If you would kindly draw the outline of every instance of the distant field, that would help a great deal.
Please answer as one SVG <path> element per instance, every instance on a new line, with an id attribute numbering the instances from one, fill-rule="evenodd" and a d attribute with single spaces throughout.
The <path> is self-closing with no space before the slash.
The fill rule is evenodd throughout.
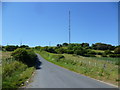
<path id="1" fill-rule="evenodd" d="M 61 66 L 68 69 L 78 73 L 83 74 L 90 77 L 94 78 L 110 83 L 117 85 L 118 85 L 119 78 L 118 77 L 118 65 L 115 64 L 112 60 L 115 60 L 112 58 L 110 58 L 111 60 L 111 62 L 108 62 L 106 59 L 108 58 L 99 58 L 99 61 L 98 58 L 85 57 L 76 55 L 68 54 L 57 54 L 49 53 L 44 51 L 42 52 L 36 52 L 38 53 L 47 60 L 53 63 Z"/>

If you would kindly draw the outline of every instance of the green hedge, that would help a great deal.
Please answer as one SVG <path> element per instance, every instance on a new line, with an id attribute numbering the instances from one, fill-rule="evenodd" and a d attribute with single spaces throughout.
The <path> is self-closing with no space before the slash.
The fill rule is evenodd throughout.
<path id="1" fill-rule="evenodd" d="M 110 54 L 109 57 L 120 57 L 120 54 Z"/>
<path id="2" fill-rule="evenodd" d="M 33 67 L 29 67 L 21 62 L 15 60 L 9 59 L 9 61 L 11 61 L 12 62 L 8 62 L 8 60 L 6 60 L 2 61 L 4 62 L 2 66 L 2 89 L 5 90 L 11 89 L 11 90 L 16 88 L 16 89 L 22 85 L 23 84 L 24 86 L 24 82 L 29 78 L 30 78 L 30 77 L 32 74 L 35 68 Z"/>
<path id="3" fill-rule="evenodd" d="M 34 66 L 36 62 L 36 58 L 37 56 L 34 52 L 33 50 L 27 50 L 23 48 L 19 48 L 15 50 L 12 54 L 13 58 L 16 58 L 14 59 L 22 62 L 28 65 L 29 66 Z"/>

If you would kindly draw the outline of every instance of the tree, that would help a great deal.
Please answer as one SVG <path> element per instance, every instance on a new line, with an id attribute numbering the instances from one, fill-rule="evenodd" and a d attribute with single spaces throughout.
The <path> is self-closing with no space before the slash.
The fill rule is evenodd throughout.
<path id="1" fill-rule="evenodd" d="M 82 47 L 89 47 L 89 43 L 82 43 L 82 45 L 81 43 Z"/>
<path id="2" fill-rule="evenodd" d="M 20 48 L 24 48 L 29 49 L 29 46 L 27 45 L 21 45 Z"/>
<path id="3" fill-rule="evenodd" d="M 106 55 L 111 54 L 113 53 L 109 50 L 105 50 L 104 52 Z"/>
<path id="4" fill-rule="evenodd" d="M 75 54 L 80 55 L 84 56 L 83 55 L 87 53 L 87 50 L 83 49 L 79 49 L 81 50 L 77 50 L 73 53 Z"/>
<path id="5" fill-rule="evenodd" d="M 68 43 L 63 43 L 62 46 L 68 46 Z"/>
<path id="6" fill-rule="evenodd" d="M 46 46 L 42 48 L 44 49 L 42 50 L 47 51 L 48 50 L 48 46 Z"/>
<path id="7" fill-rule="evenodd" d="M 36 46 L 35 49 L 41 49 L 41 46 Z"/>
<path id="8" fill-rule="evenodd" d="M 62 45 L 61 44 L 57 44 L 57 47 L 62 47 Z"/>
<path id="9" fill-rule="evenodd" d="M 120 47 L 116 47 L 118 48 L 115 48 L 114 53 L 116 54 L 120 54 Z"/>
<path id="10" fill-rule="evenodd" d="M 48 47 L 47 51 L 51 53 L 56 53 L 56 52 L 53 47 Z"/>
<path id="11" fill-rule="evenodd" d="M 92 44 L 92 48 L 96 50 L 114 50 L 114 46 L 113 46 L 109 44 L 99 43 L 94 43 L 96 44 Z"/>
<path id="12" fill-rule="evenodd" d="M 2 46 L 0 44 L 0 51 L 2 51 Z"/>
<path id="13" fill-rule="evenodd" d="M 17 46 L 11 45 L 7 45 L 6 47 L 5 45 L 5 50 L 8 51 L 13 51 L 18 48 L 19 48 L 17 44 Z"/>

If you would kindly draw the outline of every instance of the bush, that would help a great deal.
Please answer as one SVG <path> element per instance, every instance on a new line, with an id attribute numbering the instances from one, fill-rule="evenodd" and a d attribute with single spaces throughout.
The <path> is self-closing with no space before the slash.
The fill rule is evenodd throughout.
<path id="1" fill-rule="evenodd" d="M 41 46 L 36 46 L 35 49 L 40 50 L 41 48 Z"/>
<path id="2" fill-rule="evenodd" d="M 5 50 L 8 51 L 13 51 L 19 47 L 17 46 L 11 45 L 7 45 L 6 47 L 5 45 Z"/>
<path id="3" fill-rule="evenodd" d="M 68 46 L 68 43 L 63 43 L 62 46 Z"/>
<path id="4" fill-rule="evenodd" d="M 94 55 L 90 54 L 90 57 L 97 57 Z"/>
<path id="5" fill-rule="evenodd" d="M 106 57 L 108 56 L 104 53 L 100 56 L 105 57 Z"/>
<path id="6" fill-rule="evenodd" d="M 110 54 L 109 57 L 120 57 L 120 54 Z"/>
<path id="7" fill-rule="evenodd" d="M 95 55 L 89 54 L 85 54 L 82 56 L 89 57 L 97 57 Z"/>
<path id="8" fill-rule="evenodd" d="M 97 55 L 102 55 L 102 53 L 100 52 L 98 52 Z"/>
<path id="9" fill-rule="evenodd" d="M 28 45 L 22 45 L 18 48 L 23 48 L 30 49 Z"/>
<path id="10" fill-rule="evenodd" d="M 96 55 L 96 52 L 92 51 L 89 51 L 88 54 Z"/>
<path id="11" fill-rule="evenodd" d="M 53 47 L 48 47 L 47 50 L 47 52 L 53 53 L 57 53 L 56 52 Z"/>
<path id="12" fill-rule="evenodd" d="M 57 47 L 62 47 L 62 45 L 61 44 L 57 44 Z"/>
<path id="13" fill-rule="evenodd" d="M 89 47 L 89 43 L 82 43 L 81 46 L 84 47 Z"/>
<path id="14" fill-rule="evenodd" d="M 76 50 L 74 53 L 74 54 L 79 55 L 83 55 L 81 51 L 82 50 Z"/>
<path id="15" fill-rule="evenodd" d="M 20 61 L 28 65 L 29 66 L 34 66 L 36 62 L 36 57 L 37 57 L 35 53 L 31 50 L 27 50 L 23 48 L 18 48 L 20 49 L 16 49 L 12 54 L 12 55 L 15 59 L 16 60 Z"/>
<path id="16" fill-rule="evenodd" d="M 88 54 L 84 54 L 85 57 L 90 57 L 90 55 Z"/>
<path id="17" fill-rule="evenodd" d="M 106 55 L 111 54 L 113 53 L 109 50 L 105 50 L 104 52 Z"/>
<path id="18" fill-rule="evenodd" d="M 42 50 L 47 51 L 48 50 L 48 46 L 46 46 L 42 48 L 44 49 Z"/>
<path id="19" fill-rule="evenodd" d="M 58 54 L 63 54 L 65 51 L 65 49 L 61 48 L 59 48 L 55 50 Z"/>
<path id="20" fill-rule="evenodd" d="M 115 54 L 120 54 L 120 47 L 117 47 L 114 51 Z"/>
<path id="21" fill-rule="evenodd" d="M 74 54 L 74 51 L 72 50 L 67 50 L 67 54 Z"/>
<path id="22" fill-rule="evenodd" d="M 99 43 L 94 43 L 96 44 L 92 44 L 92 48 L 96 50 L 114 50 L 114 46 L 113 46 L 109 44 Z"/>
<path id="23" fill-rule="evenodd" d="M 75 50 L 74 54 L 79 55 L 83 55 L 87 53 L 87 50 L 85 49 L 81 49 L 79 50 Z"/>

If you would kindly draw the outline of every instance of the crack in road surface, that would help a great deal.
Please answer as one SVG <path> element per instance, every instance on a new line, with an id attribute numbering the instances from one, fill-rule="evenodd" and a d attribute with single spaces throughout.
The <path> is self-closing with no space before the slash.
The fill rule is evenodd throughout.
<path id="1" fill-rule="evenodd" d="M 114 87 L 109 85 L 98 81 L 82 75 L 78 74 L 63 68 L 56 65 L 47 61 L 44 59 L 38 54 L 37 53 L 38 59 L 41 62 L 40 69 L 37 69 L 35 74 L 33 78 L 32 77 L 32 82 L 25 87 L 27 88 L 116 88 Z"/>

